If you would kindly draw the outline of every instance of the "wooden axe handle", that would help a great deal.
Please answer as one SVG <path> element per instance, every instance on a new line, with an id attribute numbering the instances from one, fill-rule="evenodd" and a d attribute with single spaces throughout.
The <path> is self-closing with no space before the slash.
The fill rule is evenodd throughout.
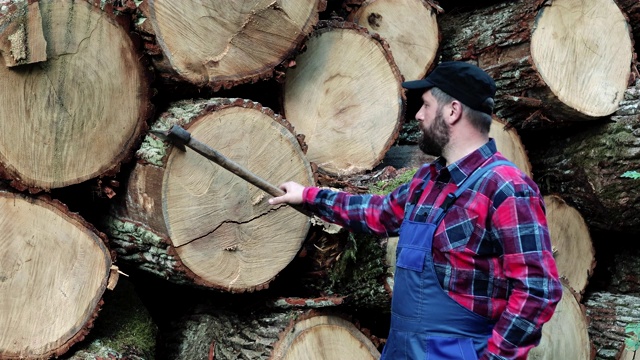
<path id="1" fill-rule="evenodd" d="M 199 154 L 221 166 L 227 170 L 233 173 L 262 190 L 275 197 L 281 196 L 285 194 L 283 190 L 273 185 L 237 163 L 223 155 L 214 149 L 203 143 L 193 138 L 188 131 L 177 125 L 173 125 L 166 135 L 173 142 L 177 144 L 182 144 L 190 148 Z M 308 216 L 312 216 L 307 210 L 302 208 L 302 206 L 289 204 L 291 207 Z"/>

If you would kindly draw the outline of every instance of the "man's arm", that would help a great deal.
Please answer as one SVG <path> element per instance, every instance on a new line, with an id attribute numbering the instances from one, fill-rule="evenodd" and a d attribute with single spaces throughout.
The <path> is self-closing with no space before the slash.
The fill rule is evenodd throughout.
<path id="1" fill-rule="evenodd" d="M 285 191 L 285 195 L 269 199 L 271 206 L 283 203 L 296 204 L 301 204 L 326 221 L 337 224 L 355 232 L 368 232 L 383 235 L 398 232 L 404 213 L 404 207 L 408 194 L 409 184 L 402 185 L 386 196 L 378 195 L 352 195 L 345 192 L 340 192 L 314 187 L 305 187 L 294 182 L 287 182 L 278 186 Z"/>
<path id="2" fill-rule="evenodd" d="M 543 324 L 549 321 L 562 295 L 562 288 L 558 278 L 558 273 L 553 256 L 543 201 L 539 193 L 530 188 L 519 191 L 516 188 L 516 194 L 508 197 L 499 205 L 492 217 L 492 234 L 499 239 L 504 251 L 502 269 L 512 285 L 512 290 L 507 303 L 506 309 L 495 326 L 493 334 L 489 341 L 487 351 L 482 359 L 526 359 L 528 352 L 539 343 Z"/>

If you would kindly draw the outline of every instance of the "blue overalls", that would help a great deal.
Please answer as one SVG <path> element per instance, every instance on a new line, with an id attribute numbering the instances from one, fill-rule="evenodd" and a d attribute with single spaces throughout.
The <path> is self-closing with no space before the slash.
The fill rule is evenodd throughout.
<path id="1" fill-rule="evenodd" d="M 411 215 L 411 210 L 405 212 L 405 218 L 400 229 L 400 236 L 396 254 L 397 255 L 391 311 L 391 323 L 389 336 L 381 357 L 385 360 L 437 360 L 478 359 L 485 349 L 495 323 L 491 320 L 477 314 L 459 304 L 443 291 L 434 269 L 432 252 L 433 234 L 448 209 L 463 191 L 475 183 L 486 171 L 495 166 L 502 165 L 516 166 L 507 161 L 500 160 L 479 168 L 461 184 L 455 192 L 448 195 L 442 206 L 433 210 L 437 212 L 433 223 L 412 221 L 407 218 Z M 416 204 L 408 204 L 409 209 L 413 209 Z"/>

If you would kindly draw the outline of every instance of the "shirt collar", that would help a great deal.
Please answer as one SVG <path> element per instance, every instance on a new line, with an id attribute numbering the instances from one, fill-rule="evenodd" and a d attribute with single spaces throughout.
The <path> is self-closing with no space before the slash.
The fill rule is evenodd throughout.
<path id="1" fill-rule="evenodd" d="M 445 168 L 446 160 L 441 157 L 435 160 L 436 169 L 442 174 L 444 172 L 449 172 L 452 180 L 459 187 L 463 181 L 474 171 L 484 163 L 498 151 L 494 139 L 491 137 L 487 143 L 461 159 Z"/>

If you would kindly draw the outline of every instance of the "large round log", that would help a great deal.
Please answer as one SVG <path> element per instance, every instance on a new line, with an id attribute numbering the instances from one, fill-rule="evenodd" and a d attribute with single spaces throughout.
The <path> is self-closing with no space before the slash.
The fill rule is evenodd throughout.
<path id="1" fill-rule="evenodd" d="M 116 209 L 106 225 L 122 261 L 126 261 L 176 282 L 192 284 L 235 292 L 250 291 L 264 288 L 296 255 L 310 228 L 309 218 L 288 206 L 272 207 L 266 200 L 271 196 L 227 170 L 189 149 L 185 152 L 151 135 L 146 138 L 137 154 L 139 160 L 129 179 L 123 205 Z M 214 98 L 209 100 L 176 102 L 161 116 L 151 128 L 167 129 L 172 123 L 187 127 L 194 138 L 215 149 L 274 185 L 290 179 L 306 185 L 313 185 L 313 174 L 299 141 L 286 121 L 269 109 L 247 100 Z"/>
<path id="2" fill-rule="evenodd" d="M 159 350 L 162 359 L 180 360 L 233 359 L 252 360 L 263 359 L 284 360 L 307 359 L 311 360 L 334 359 L 378 359 L 380 354 L 369 337 L 351 322 L 339 316 L 298 309 L 281 312 L 275 311 L 222 311 L 200 306 L 191 314 L 185 316 L 172 324 L 172 329 L 160 335 Z"/>
<path id="3" fill-rule="evenodd" d="M 626 339 L 632 339 L 633 333 L 627 333 L 625 328 L 629 325 L 633 326 L 640 323 L 640 298 L 636 296 L 603 292 L 596 292 L 587 296 L 585 303 L 587 314 L 590 320 L 589 333 L 595 347 L 598 359 L 609 360 L 620 359 L 620 356 L 624 354 Z"/>
<path id="4" fill-rule="evenodd" d="M 60 188 L 102 176 L 113 175 L 119 171 L 121 163 L 131 158 L 133 149 L 137 145 L 151 110 L 149 81 L 146 67 L 140 59 L 142 55 L 121 18 L 114 17 L 108 7 L 103 11 L 91 1 L 43 0 L 36 2 L 14 2 L 13 10 L 4 17 L 0 26 L 0 50 L 7 66 L 0 67 L 0 175 L 13 181 L 13 185 L 22 190 L 28 188 L 32 191 Z"/>
<path id="5" fill-rule="evenodd" d="M 640 233 L 640 219 L 637 215 L 640 211 L 640 181 L 626 174 L 640 169 L 638 154 L 640 127 L 640 117 L 637 106 L 640 93 L 635 85 L 626 92 L 627 100 L 622 102 L 620 108 L 610 122 L 600 123 L 587 129 L 573 129 L 569 137 L 561 133 L 550 135 L 546 142 L 536 141 L 529 142 L 528 148 L 533 166 L 536 170 L 534 178 L 544 192 L 562 194 L 563 199 L 576 208 L 592 229 L 634 234 Z"/>
<path id="6" fill-rule="evenodd" d="M 368 29 L 372 33 L 378 33 L 388 44 L 400 72 L 406 80 L 414 80 L 423 78 L 429 69 L 434 65 L 439 45 L 440 37 L 436 16 L 441 10 L 436 4 L 422 0 L 367 0 L 358 9 L 349 16 L 349 20 Z"/>
<path id="7" fill-rule="evenodd" d="M 401 76 L 385 42 L 376 34 L 369 34 L 367 30 L 351 22 L 322 22 L 306 43 L 307 50 L 296 58 L 297 67 L 287 69 L 284 90 L 284 116 L 293 124 L 297 132 L 304 135 L 309 148 L 307 155 L 309 160 L 317 164 L 321 170 L 333 175 L 349 175 L 370 170 L 380 162 L 397 137 L 400 129 L 404 106 L 404 94 L 400 86 Z"/>
<path id="8" fill-rule="evenodd" d="M 326 0 L 305 0 L 284 2 L 251 0 L 240 3 L 221 1 L 197 1 L 144 0 L 139 7 L 141 13 L 137 23 L 139 31 L 146 35 L 148 51 L 161 78 L 168 83 L 185 82 L 201 87 L 207 86 L 215 90 L 271 77 L 276 67 L 293 56 L 318 20 L 318 12 L 326 7 Z"/>
<path id="9" fill-rule="evenodd" d="M 3 246 L 0 251 L 0 359 L 39 359 L 62 355 L 73 345 L 84 338 L 92 326 L 102 302 L 102 296 L 107 287 L 113 288 L 117 279 L 117 268 L 112 266 L 112 255 L 106 246 L 106 237 L 78 215 L 70 212 L 62 203 L 43 197 L 34 198 L 7 191 L 0 191 L 0 231 Z"/>
<path id="10" fill-rule="evenodd" d="M 518 128 L 526 128 L 559 126 L 571 121 L 596 119 L 613 113 L 622 99 L 630 77 L 634 55 L 631 36 L 627 23 L 620 9 L 613 0 L 584 1 L 580 0 L 557 0 L 551 1 L 538 0 L 504 2 L 471 12 L 454 12 L 441 16 L 440 21 L 443 39 L 442 60 L 458 60 L 475 62 L 495 79 L 497 87 L 495 114 Z"/>
<path id="11" fill-rule="evenodd" d="M 576 297 L 580 300 L 596 265 L 595 253 L 588 227 L 579 212 L 568 204 L 559 195 L 546 195 L 544 199 L 550 235 L 559 275 L 566 280 L 566 284 L 576 293 Z"/>

